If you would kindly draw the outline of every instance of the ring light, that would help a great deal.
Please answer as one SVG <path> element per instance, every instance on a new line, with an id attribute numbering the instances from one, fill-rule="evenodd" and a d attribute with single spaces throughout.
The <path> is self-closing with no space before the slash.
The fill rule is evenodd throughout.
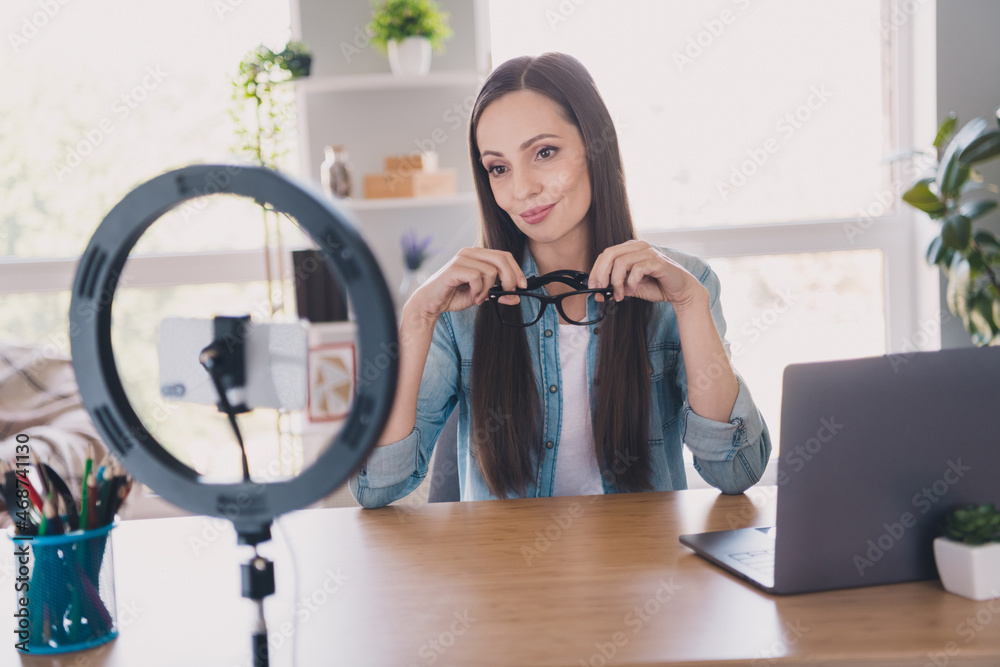
<path id="1" fill-rule="evenodd" d="M 385 352 L 398 350 L 395 316 L 392 299 L 376 260 L 347 215 L 320 194 L 312 192 L 276 172 L 259 167 L 200 164 L 165 173 L 135 188 L 112 209 L 97 229 L 81 259 L 75 276 L 70 311 L 71 346 L 73 363 L 83 402 L 102 437 L 133 476 L 169 501 L 193 513 L 224 517 L 232 520 L 242 541 L 252 544 L 268 539 L 272 518 L 316 502 L 340 486 L 362 464 L 380 434 L 394 398 L 398 355 Z M 384 370 L 356 389 L 351 411 L 341 430 L 313 464 L 292 480 L 274 482 L 204 483 L 199 474 L 175 458 L 147 430 L 129 402 L 119 376 L 112 349 L 111 330 L 113 296 L 128 255 L 142 234 L 160 217 L 187 200 L 211 194 L 229 194 L 247 197 L 292 217 L 318 245 L 327 267 L 340 281 L 353 303 L 358 328 L 359 368 L 373 367 Z"/>

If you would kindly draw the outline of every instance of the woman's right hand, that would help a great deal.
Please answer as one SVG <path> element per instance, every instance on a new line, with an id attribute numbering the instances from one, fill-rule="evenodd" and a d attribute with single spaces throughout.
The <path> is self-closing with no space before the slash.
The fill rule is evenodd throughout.
<path id="1" fill-rule="evenodd" d="M 518 287 L 527 288 L 526 278 L 510 252 L 481 248 L 463 248 L 412 295 L 405 307 L 434 322 L 441 313 L 461 310 L 483 303 L 487 298 L 489 289 L 495 285 L 498 278 L 505 291 L 512 291 Z M 503 296 L 499 301 L 510 306 L 520 302 L 517 296 Z"/>

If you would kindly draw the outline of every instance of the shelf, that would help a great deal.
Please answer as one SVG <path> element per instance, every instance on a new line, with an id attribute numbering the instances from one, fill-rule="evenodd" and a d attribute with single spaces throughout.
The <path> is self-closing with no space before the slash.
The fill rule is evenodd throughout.
<path id="1" fill-rule="evenodd" d="M 318 92 L 372 91 L 460 86 L 478 87 L 485 79 L 485 75 L 473 70 L 431 72 L 425 76 L 397 76 L 390 74 L 342 75 L 312 76 L 298 80 L 296 84 L 305 92 Z"/>
<path id="2" fill-rule="evenodd" d="M 349 199 L 337 200 L 337 203 L 352 211 L 370 211 L 443 206 L 450 206 L 476 204 L 477 200 L 475 192 L 463 192 L 452 196 L 442 197 L 411 197 L 372 199 Z"/>

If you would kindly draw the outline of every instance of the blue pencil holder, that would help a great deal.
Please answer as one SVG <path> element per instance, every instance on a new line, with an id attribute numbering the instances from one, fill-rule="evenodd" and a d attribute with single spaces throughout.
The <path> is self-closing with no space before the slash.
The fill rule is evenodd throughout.
<path id="1" fill-rule="evenodd" d="M 112 524 L 96 529 L 42 537 L 15 535 L 12 530 L 7 533 L 14 545 L 15 559 L 15 640 L 18 650 L 26 654 L 57 654 L 87 649 L 103 644 L 117 637 L 118 629 L 111 530 L 119 524 L 116 519 Z"/>

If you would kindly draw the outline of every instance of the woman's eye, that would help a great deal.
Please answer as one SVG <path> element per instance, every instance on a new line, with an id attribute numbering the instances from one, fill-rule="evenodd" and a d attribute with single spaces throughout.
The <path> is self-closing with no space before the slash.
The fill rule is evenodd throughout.
<path id="1" fill-rule="evenodd" d="M 552 147 L 544 147 L 538 151 L 537 156 L 543 159 L 547 159 L 555 153 L 556 149 Z"/>
<path id="2" fill-rule="evenodd" d="M 488 168 L 488 173 L 492 176 L 498 176 L 502 175 L 505 171 L 506 167 L 502 165 L 495 165 Z"/>

